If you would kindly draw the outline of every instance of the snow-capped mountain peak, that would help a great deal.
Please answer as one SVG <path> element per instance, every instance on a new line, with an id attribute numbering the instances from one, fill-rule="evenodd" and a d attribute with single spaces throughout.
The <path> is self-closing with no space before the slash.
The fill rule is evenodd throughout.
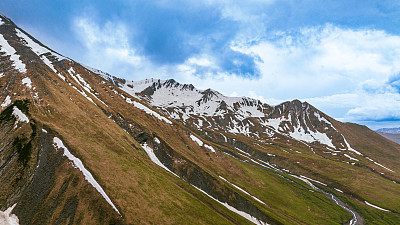
<path id="1" fill-rule="evenodd" d="M 258 100 L 246 97 L 228 97 L 212 89 L 202 90 L 197 89 L 191 84 L 181 84 L 174 80 L 147 79 L 140 81 L 128 81 L 113 77 L 103 72 L 93 71 L 110 81 L 129 94 L 142 100 L 155 107 L 165 115 L 195 129 L 202 130 L 208 129 L 237 134 L 241 134 L 255 138 L 265 138 L 265 136 L 284 135 L 294 139 L 308 143 L 318 143 L 324 145 L 331 150 L 347 150 L 352 149 L 348 144 L 343 135 L 339 133 L 332 123 L 333 119 L 327 116 L 306 102 L 302 102 L 298 100 L 288 101 L 275 106 L 269 105 Z"/>

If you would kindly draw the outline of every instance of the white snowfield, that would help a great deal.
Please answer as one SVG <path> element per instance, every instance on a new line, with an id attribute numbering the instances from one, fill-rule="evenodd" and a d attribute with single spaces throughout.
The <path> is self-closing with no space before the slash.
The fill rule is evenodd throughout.
<path id="1" fill-rule="evenodd" d="M 16 53 L 15 49 L 11 46 L 9 44 L 2 34 L 0 34 L 0 52 L 2 52 L 11 57 L 10 58 L 10 59 L 13 63 L 14 68 L 18 70 L 21 73 L 26 73 L 26 65 L 20 60 L 20 56 L 16 54 Z"/>
<path id="2" fill-rule="evenodd" d="M 0 26 L 4 24 L 4 23 L 0 17 Z"/>
<path id="3" fill-rule="evenodd" d="M 336 148 L 335 147 L 333 144 L 331 139 L 324 133 L 322 133 L 318 131 L 309 131 L 309 133 L 306 133 L 303 128 L 304 127 L 298 127 L 300 128 L 296 128 L 293 132 L 290 132 L 289 135 L 293 138 L 297 140 L 301 140 L 311 143 L 316 141 L 320 143 L 328 146 L 332 148 Z"/>
<path id="4" fill-rule="evenodd" d="M 13 111 L 12 116 L 13 114 L 16 118 L 18 123 L 19 122 L 24 122 L 29 123 L 29 119 L 28 118 L 18 107 L 14 106 L 13 109 Z"/>
<path id="5" fill-rule="evenodd" d="M 0 211 L 0 224 L 3 225 L 19 225 L 19 221 L 18 217 L 14 214 L 12 214 L 12 209 L 17 205 L 15 204 L 11 207 L 10 207 L 5 211 Z"/>
<path id="6" fill-rule="evenodd" d="M 276 131 L 282 133 L 285 131 L 282 127 L 286 128 L 286 123 L 291 123 L 295 129 L 293 131 L 289 131 L 287 135 L 296 140 L 304 141 L 308 143 L 318 142 L 332 148 L 336 148 L 333 144 L 331 139 L 325 134 L 311 128 L 308 128 L 308 131 L 306 132 L 303 127 L 299 125 L 300 121 L 296 118 L 296 121 L 292 121 L 290 118 L 292 117 L 289 112 L 288 118 L 282 117 L 273 119 L 269 119 L 265 121 L 261 121 L 263 126 L 272 127 Z M 319 120 L 325 122 L 327 126 L 334 128 L 332 124 L 328 120 L 324 118 L 320 115 L 314 111 L 314 114 Z M 305 122 L 304 120 L 304 124 L 308 124 Z M 282 126 L 283 123 L 285 126 Z M 291 122 L 295 122 L 294 124 Z"/>
<path id="7" fill-rule="evenodd" d="M 153 84 L 157 86 L 157 89 L 152 96 L 150 102 L 151 105 L 159 107 L 180 107 L 185 109 L 179 112 L 183 114 L 181 119 L 189 118 L 190 113 L 191 114 L 213 116 L 222 115 L 226 110 L 219 108 L 222 102 L 227 103 L 227 109 L 231 110 L 244 117 L 260 117 L 264 116 L 263 111 L 258 108 L 260 102 L 254 99 L 243 97 L 227 97 L 216 91 L 211 90 L 207 90 L 207 95 L 205 91 L 197 89 L 192 86 L 175 83 L 169 80 L 149 79 L 140 81 L 128 81 L 122 86 L 120 88 L 131 95 L 137 97 L 136 93 L 141 92 L 147 88 L 152 86 Z M 239 107 L 236 111 L 234 108 L 234 103 Z"/>
<path id="8" fill-rule="evenodd" d="M 1 105 L 1 107 L 4 107 L 2 108 L 9 106 L 11 104 L 11 100 L 10 96 L 7 96 Z"/>
<path id="9" fill-rule="evenodd" d="M 245 212 L 238 210 L 227 203 L 219 201 L 219 200 L 213 197 L 203 190 L 193 185 L 192 186 L 210 198 L 214 200 L 228 209 L 233 212 L 243 217 L 249 221 L 255 224 L 260 225 L 267 225 L 268 223 L 262 221 Z"/>
<path id="10" fill-rule="evenodd" d="M 53 143 L 57 150 L 58 149 L 63 149 L 64 151 L 63 155 L 67 157 L 73 164 L 74 168 L 76 168 L 80 170 L 83 174 L 86 180 L 100 193 L 103 197 L 113 208 L 119 215 L 120 213 L 111 200 L 107 195 L 102 188 L 94 178 L 90 172 L 85 168 L 81 160 L 70 153 L 68 149 L 64 146 L 63 142 L 58 137 L 54 137 L 53 139 Z"/>

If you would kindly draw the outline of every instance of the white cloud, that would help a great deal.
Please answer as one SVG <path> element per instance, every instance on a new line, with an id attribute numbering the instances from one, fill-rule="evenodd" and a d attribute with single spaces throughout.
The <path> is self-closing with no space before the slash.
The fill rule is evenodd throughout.
<path id="1" fill-rule="evenodd" d="M 209 56 L 202 56 L 198 57 L 192 57 L 187 60 L 187 63 L 191 65 L 194 65 L 208 67 L 215 67 L 215 65 L 211 60 L 210 62 Z"/>
<path id="2" fill-rule="evenodd" d="M 249 91 L 247 97 L 248 97 L 259 100 L 264 103 L 268 103 L 267 102 L 264 98 L 263 96 L 259 95 L 254 91 Z"/>
<path id="3" fill-rule="evenodd" d="M 272 104 L 276 104 L 285 100 L 298 99 L 309 102 L 329 114 L 338 117 L 343 117 L 344 121 L 382 120 L 386 118 L 400 118 L 399 112 L 400 106 L 400 96 L 396 89 L 388 85 L 388 80 L 400 71 L 400 37 L 388 34 L 382 31 L 364 29 L 354 30 L 341 28 L 329 25 L 304 29 L 296 34 L 278 33 L 273 41 L 265 39 L 254 44 L 238 42 L 232 44 L 232 49 L 246 54 L 259 56 L 261 60 L 257 64 L 261 72 L 261 77 L 257 79 L 249 79 L 226 73 L 210 74 L 200 79 L 193 74 L 192 66 L 186 63 L 186 71 L 177 76 L 178 80 L 189 83 L 193 83 L 204 89 L 210 87 L 227 95 L 231 93 L 237 96 L 249 96 Z"/>
<path id="4" fill-rule="evenodd" d="M 300 93 L 301 97 L 317 96 L 322 94 L 329 95 L 359 88 L 361 82 L 369 79 L 386 80 L 391 75 L 400 71 L 400 37 L 389 35 L 381 31 L 367 30 L 357 30 L 343 29 L 330 25 L 320 28 L 311 28 L 302 30 L 299 35 L 281 34 L 279 41 L 263 41 L 256 45 L 249 46 L 241 43 L 237 43 L 236 49 L 248 54 L 258 55 L 263 61 L 258 64 L 263 75 L 262 80 L 268 83 L 274 83 L 277 91 L 285 90 L 290 93 L 294 90 Z"/>
<path id="5" fill-rule="evenodd" d="M 238 95 L 236 91 L 233 92 L 228 96 L 233 97 L 238 97 Z"/>
<path id="6" fill-rule="evenodd" d="M 329 111 L 342 111 L 341 118 L 342 121 L 350 121 L 355 122 L 370 121 L 390 119 L 395 119 L 400 120 L 400 95 L 397 93 L 388 92 L 380 93 L 369 93 L 362 90 L 358 90 L 353 93 L 345 94 L 340 94 L 322 97 L 309 98 L 304 100 L 317 107 L 320 109 L 325 109 Z"/>
<path id="7" fill-rule="evenodd" d="M 372 120 L 372 121 L 376 120 L 380 120 L 391 119 L 400 120 L 400 95 L 397 93 L 386 93 L 382 94 L 379 94 L 362 96 L 364 104 L 359 104 L 355 107 L 349 110 L 346 116 L 348 120 L 353 121 Z"/>
<path id="8" fill-rule="evenodd" d="M 138 66 L 142 65 L 144 61 L 143 57 L 137 55 L 135 50 L 130 46 L 128 28 L 122 23 L 108 21 L 102 27 L 88 17 L 79 17 L 74 20 L 73 27 L 78 38 L 81 42 L 88 50 L 83 57 L 85 59 L 85 63 L 93 66 L 102 65 L 98 68 L 107 71 L 112 70 L 116 67 L 122 64 L 126 64 L 132 66 Z"/>

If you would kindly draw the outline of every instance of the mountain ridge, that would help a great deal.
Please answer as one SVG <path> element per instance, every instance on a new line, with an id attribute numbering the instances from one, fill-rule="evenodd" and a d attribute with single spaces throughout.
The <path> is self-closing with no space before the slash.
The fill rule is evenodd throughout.
<path id="1" fill-rule="evenodd" d="M 400 128 L 382 128 L 375 131 L 377 132 L 377 133 L 392 141 L 397 143 L 400 144 Z"/>
<path id="2" fill-rule="evenodd" d="M 400 127 L 398 128 L 382 128 L 375 131 L 379 132 L 393 134 L 400 134 Z"/>
<path id="3" fill-rule="evenodd" d="M 296 115 L 301 114 L 301 109 L 310 107 L 313 113 L 316 118 L 329 124 L 332 119 L 318 110 L 307 102 L 302 102 L 296 99 L 292 101 L 287 101 L 275 106 L 271 106 L 258 100 L 246 97 L 227 97 L 214 90 L 208 89 L 203 91 L 197 89 L 191 84 L 181 84 L 172 79 L 168 80 L 150 79 L 135 82 L 118 79 L 117 80 L 98 71 L 99 75 L 115 84 L 128 93 L 139 98 L 146 101 L 151 105 L 157 107 L 164 112 L 168 111 L 170 117 L 183 121 L 190 117 L 187 113 L 182 112 L 190 108 L 189 113 L 201 116 L 220 116 L 229 111 L 235 114 L 240 114 L 238 120 L 242 121 L 247 118 L 254 117 L 275 119 L 281 117 L 283 113 L 286 118 L 291 117 L 286 111 L 291 111 Z M 311 131 L 315 131 L 314 127 L 306 126 L 311 121 L 297 121 L 296 125 L 303 123 L 304 126 L 300 126 L 307 134 Z M 195 93 L 188 93 L 178 96 L 173 93 L 176 89 Z M 343 136 L 342 146 L 352 150 Z M 322 137 L 321 142 L 333 147 L 333 145 L 327 141 L 327 137 Z M 176 107 L 181 109 L 175 111 L 173 115 L 167 109 L 171 107 Z M 154 94 L 163 87 L 169 91 L 162 90 L 160 95 Z M 279 130 L 281 124 L 274 124 L 275 130 Z M 310 138 L 316 139 L 312 136 L 302 140 L 310 140 Z M 205 104 L 212 101 L 213 105 Z M 300 134 L 296 133 L 292 136 L 297 136 Z M 243 128 L 236 129 L 240 132 Z M 192 106 L 197 104 L 198 108 Z M 302 117 L 309 117 L 308 114 Z M 200 107 L 202 103 L 205 107 Z M 292 126 L 291 131 L 295 131 Z M 177 114 L 182 113 L 182 115 Z"/>

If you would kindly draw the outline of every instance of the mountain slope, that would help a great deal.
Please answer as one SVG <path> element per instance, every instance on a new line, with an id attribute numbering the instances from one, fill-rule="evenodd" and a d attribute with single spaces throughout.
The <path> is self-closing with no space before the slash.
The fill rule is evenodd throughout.
<path id="1" fill-rule="evenodd" d="M 286 102 L 276 106 L 270 106 L 249 98 L 228 98 L 213 90 L 200 91 L 192 85 L 182 85 L 173 80 L 163 81 L 152 79 L 139 82 L 126 81 L 80 64 L 49 49 L 19 28 L 4 16 L 0 16 L 0 66 L 1 104 L 0 183 L 5 184 L 0 187 L 0 210 L 6 215 L 14 214 L 21 224 L 49 224 L 58 223 L 81 224 L 146 224 L 151 223 L 172 224 L 243 224 L 250 223 L 265 224 L 312 224 L 363 223 L 396 224 L 399 220 L 400 204 L 399 171 L 400 147 L 384 139 L 362 126 L 339 123 L 308 104 L 298 101 Z"/>

